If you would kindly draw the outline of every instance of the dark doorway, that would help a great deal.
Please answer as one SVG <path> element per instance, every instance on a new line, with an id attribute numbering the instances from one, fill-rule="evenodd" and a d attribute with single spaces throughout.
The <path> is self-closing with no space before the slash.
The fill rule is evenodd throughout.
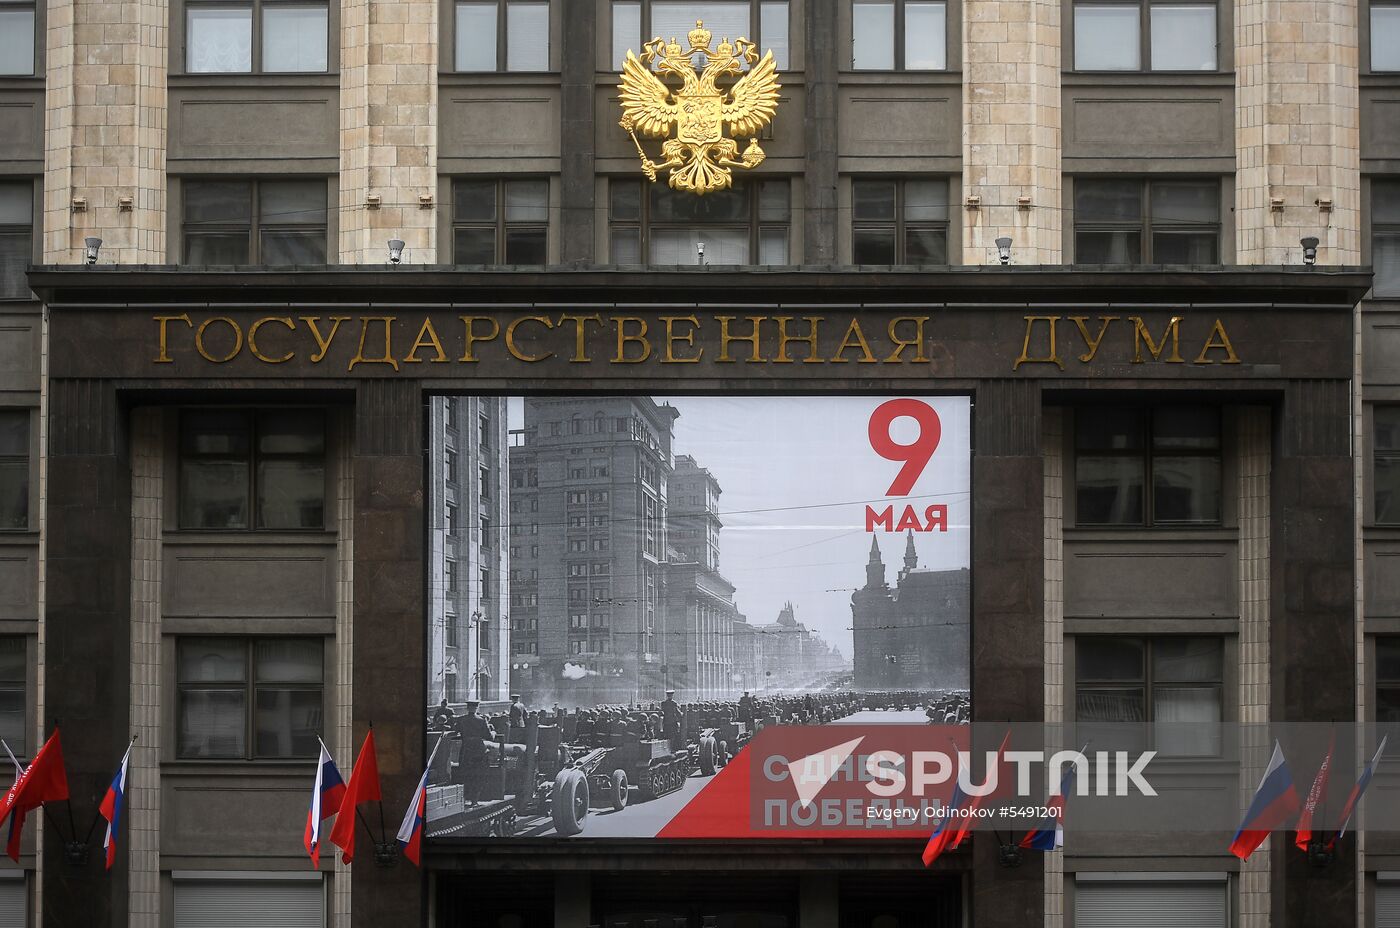
<path id="1" fill-rule="evenodd" d="M 962 928 L 961 881 L 959 877 L 918 873 L 885 873 L 842 877 L 840 887 L 840 928 Z"/>

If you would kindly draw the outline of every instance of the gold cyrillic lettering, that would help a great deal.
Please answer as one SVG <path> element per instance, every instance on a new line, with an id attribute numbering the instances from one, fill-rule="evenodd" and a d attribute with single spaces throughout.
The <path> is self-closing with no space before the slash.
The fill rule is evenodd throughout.
<path id="1" fill-rule="evenodd" d="M 842 357 L 844 351 L 850 348 L 859 348 L 863 356 L 857 359 L 857 363 L 878 363 L 862 330 L 858 318 L 853 317 L 844 337 L 831 360 L 831 363 L 848 363 L 849 359 Z"/>
<path id="2" fill-rule="evenodd" d="M 264 317 L 253 322 L 248 331 L 247 340 L 249 349 L 253 356 L 264 363 L 275 364 L 285 363 L 294 357 L 295 352 L 289 349 L 285 355 L 279 358 L 272 358 L 264 355 L 259 349 L 256 342 L 257 334 L 261 326 L 270 322 L 275 322 L 285 326 L 290 330 L 295 331 L 295 325 L 290 317 Z"/>
<path id="3" fill-rule="evenodd" d="M 159 354 L 153 363 L 173 363 L 173 359 L 168 355 L 167 334 L 167 326 L 169 321 L 183 321 L 188 327 L 192 327 L 192 323 L 188 314 L 182 314 L 175 316 L 156 316 L 152 318 L 158 323 L 158 340 Z"/>
<path id="4" fill-rule="evenodd" d="M 907 347 L 913 347 L 916 352 L 910 363 L 929 363 L 929 358 L 925 355 L 924 334 L 924 326 L 929 317 L 896 317 L 889 322 L 887 331 L 894 348 L 890 355 L 884 359 L 885 363 L 900 362 L 903 350 Z M 898 333 L 900 323 L 910 322 L 914 323 L 916 330 L 912 339 L 901 339 Z"/>
<path id="5" fill-rule="evenodd" d="M 1167 363 L 1185 363 L 1179 354 L 1179 325 L 1182 317 L 1172 317 L 1162 336 L 1160 344 L 1154 342 L 1150 333 L 1141 317 L 1133 316 L 1128 319 L 1134 323 L 1134 355 L 1132 364 L 1144 363 L 1142 349 L 1144 342 L 1153 360 L 1161 360 L 1161 356 L 1167 345 L 1168 337 L 1171 342 L 1171 350 L 1166 359 Z"/>
<path id="6" fill-rule="evenodd" d="M 1200 353 L 1193 363 L 1198 364 L 1211 364 L 1216 362 L 1206 356 L 1210 350 L 1225 350 L 1226 358 L 1219 363 L 1239 365 L 1240 361 L 1232 345 L 1221 320 L 1216 318 L 1210 334 Z M 1215 339 L 1219 336 L 1219 342 Z"/>
<path id="7" fill-rule="evenodd" d="M 1101 323 L 1097 336 L 1092 337 L 1086 325 L 1087 317 L 1083 316 L 1073 316 L 1068 318 L 1075 322 L 1076 326 L 1088 349 L 1087 353 L 1079 356 L 1078 360 L 1086 364 L 1093 360 L 1112 321 L 1116 321 L 1121 317 L 1102 316 L 1098 317 Z"/>
<path id="8" fill-rule="evenodd" d="M 664 355 L 661 363 L 698 363 L 703 357 L 705 348 L 701 347 L 694 356 L 684 357 L 678 357 L 674 354 L 676 342 L 683 342 L 694 348 L 694 340 L 700 323 L 695 315 L 681 317 L 664 316 L 660 317 L 665 327 Z M 687 323 L 693 328 L 684 334 L 677 333 L 674 327 L 676 323 Z"/>
<path id="9" fill-rule="evenodd" d="M 446 363 L 448 359 L 430 318 L 426 316 L 412 347 L 404 359 L 404 363 L 422 363 L 422 359 L 416 356 L 420 349 L 427 347 L 433 348 L 437 356 L 428 360 L 432 363 Z"/>
<path id="10" fill-rule="evenodd" d="M 761 322 L 768 317 L 762 316 L 753 316 L 745 317 L 753 323 L 752 334 L 745 336 L 730 334 L 729 325 L 738 317 L 720 316 L 717 319 L 720 324 L 721 351 L 716 363 L 732 363 L 737 359 L 730 357 L 728 349 L 731 342 L 748 342 L 752 345 L 751 355 L 746 363 L 763 363 L 765 359 L 761 356 L 760 328 Z"/>
<path id="11" fill-rule="evenodd" d="M 500 325 L 493 317 L 471 316 L 460 316 L 465 328 L 464 337 L 464 351 L 459 361 L 464 362 L 475 362 L 479 360 L 474 354 L 474 346 L 476 342 L 494 340 L 500 333 Z M 489 333 L 480 335 L 475 333 L 475 325 L 476 321 L 486 321 L 490 326 Z"/>
<path id="12" fill-rule="evenodd" d="M 773 363 L 792 363 L 794 359 L 790 358 L 787 353 L 787 347 L 790 342 L 802 342 L 808 345 L 808 355 L 803 359 L 803 363 L 825 363 L 825 359 L 818 355 L 818 344 L 819 326 L 825 317 L 815 316 L 803 317 L 809 325 L 809 333 L 803 336 L 789 335 L 787 331 L 787 323 L 796 317 L 779 316 L 774 317 L 778 324 L 778 351 Z"/>
<path id="13" fill-rule="evenodd" d="M 506 346 L 508 351 L 514 358 L 529 363 L 539 362 L 553 357 L 555 353 L 551 351 L 541 355 L 527 355 L 521 352 L 515 342 L 515 332 L 518 326 L 527 321 L 532 321 L 540 323 L 547 329 L 551 329 L 555 326 L 552 319 L 542 316 L 526 316 L 516 318 L 507 325 L 504 336 Z"/>
<path id="14" fill-rule="evenodd" d="M 229 317 L 211 317 L 200 324 L 195 333 L 195 345 L 199 354 L 207 360 L 216 363 L 225 363 L 238 355 L 243 345 L 243 334 L 241 328 Z M 234 344 L 232 350 L 225 357 L 219 358 L 214 357 L 206 351 L 203 342 L 204 334 L 207 328 L 215 322 L 222 322 L 228 325 L 234 333 Z"/>
<path id="15" fill-rule="evenodd" d="M 1023 344 L 1020 355 L 1013 365 L 1013 371 L 1018 369 L 1022 363 L 1054 363 L 1060 370 L 1064 370 L 1064 364 L 1058 357 L 1056 338 L 1056 326 L 1060 316 L 1024 316 L 1026 327 L 1023 339 Z M 1050 350 L 1050 354 L 1040 357 L 1030 357 L 1029 352 L 1029 345 L 1032 338 L 1035 323 L 1042 321 L 1048 323 L 1048 343 Z"/>
<path id="16" fill-rule="evenodd" d="M 352 371 L 357 363 L 381 363 L 391 365 L 395 371 L 399 370 L 398 362 L 394 355 L 392 348 L 392 325 L 397 317 L 389 316 L 379 316 L 377 317 L 360 317 L 361 330 L 358 345 L 355 356 L 350 360 L 348 369 Z M 383 358 L 368 358 L 364 356 L 364 351 L 367 333 L 371 322 L 379 322 L 383 324 Z"/>
<path id="17" fill-rule="evenodd" d="M 570 363 L 585 363 L 591 360 L 586 351 L 586 323 L 591 321 L 600 326 L 603 324 L 601 316 L 597 314 L 583 315 L 561 314 L 559 324 L 562 328 L 565 322 L 573 321 L 575 325 L 575 353 L 570 359 Z"/>
<path id="18" fill-rule="evenodd" d="M 333 324 L 329 333 L 323 338 L 317 324 L 320 320 L 320 316 L 301 316 L 301 321 L 306 322 L 318 346 L 319 351 L 310 357 L 311 363 L 319 363 L 324 359 L 341 323 L 350 320 L 350 316 L 333 316 L 329 317 Z"/>
<path id="19" fill-rule="evenodd" d="M 625 316 L 611 317 L 616 329 L 616 354 L 610 363 L 640 363 L 646 361 L 650 356 L 652 351 L 650 343 L 646 337 L 648 330 L 647 321 L 639 317 Z M 627 357 L 626 348 L 627 343 L 638 343 L 642 345 L 642 354 L 638 357 Z M 629 334 L 625 331 L 628 322 L 635 322 L 640 326 L 639 331 L 634 334 Z"/>

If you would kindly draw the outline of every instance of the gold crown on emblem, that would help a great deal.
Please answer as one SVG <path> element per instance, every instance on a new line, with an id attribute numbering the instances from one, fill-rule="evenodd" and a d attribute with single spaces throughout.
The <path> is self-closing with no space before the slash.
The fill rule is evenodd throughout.
<path id="1" fill-rule="evenodd" d="M 755 44 L 744 38 L 722 38 L 718 48 L 711 49 L 712 34 L 699 19 L 687 35 L 689 49 L 682 48 L 673 36 L 668 42 L 658 37 L 644 43 L 642 55 L 627 51 L 619 86 L 623 115 L 619 125 L 630 134 L 637 149 L 643 171 L 654 183 L 660 170 L 669 169 L 668 183 L 671 188 L 700 194 L 732 187 L 732 167 L 754 169 L 766 158 L 755 137 L 775 117 L 780 87 L 772 50 L 759 57 Z M 643 149 L 639 137 L 663 139 L 662 161 L 652 162 Z M 741 155 L 737 141 L 725 133 L 726 123 L 732 136 L 749 138 Z M 697 72 L 693 56 L 704 57 L 704 66 Z M 683 83 L 679 90 L 667 85 L 667 79 Z"/>

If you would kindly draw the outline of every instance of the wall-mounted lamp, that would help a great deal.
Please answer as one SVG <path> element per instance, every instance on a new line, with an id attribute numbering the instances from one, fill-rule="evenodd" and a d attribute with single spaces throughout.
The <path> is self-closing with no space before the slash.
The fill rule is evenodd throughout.
<path id="1" fill-rule="evenodd" d="M 1270 209 L 1274 212 L 1280 212 L 1284 210 L 1285 202 L 1284 198 L 1280 197 L 1270 197 Z"/>
<path id="2" fill-rule="evenodd" d="M 1308 236 L 1299 240 L 1303 250 L 1303 263 L 1307 266 L 1312 266 L 1316 263 L 1319 240 L 1317 237 Z"/>
<path id="3" fill-rule="evenodd" d="M 965 198 L 965 208 L 970 211 L 979 210 L 981 205 L 981 198 L 977 195 L 970 195 Z"/>
<path id="4" fill-rule="evenodd" d="M 705 246 L 703 241 L 696 241 L 697 260 L 697 264 L 703 266 L 705 265 Z"/>
<path id="5" fill-rule="evenodd" d="M 1019 210 L 1027 211 L 1031 209 L 1032 203 L 1031 197 L 1027 196 L 1019 196 L 1017 199 L 1017 205 Z"/>
<path id="6" fill-rule="evenodd" d="M 399 239 L 392 239 L 387 242 L 388 250 L 388 259 L 390 264 L 397 265 L 401 263 L 405 242 Z"/>
<path id="7" fill-rule="evenodd" d="M 1001 265 L 1009 265 L 1011 258 L 1011 251 L 1012 239 L 1007 236 L 997 237 L 995 241 L 997 249 L 999 261 Z"/>
<path id="8" fill-rule="evenodd" d="M 100 250 L 103 240 L 97 237 L 87 237 L 85 240 L 85 251 L 86 263 L 93 266 L 97 263 Z"/>
<path id="9" fill-rule="evenodd" d="M 420 209 L 429 209 L 433 208 L 434 199 L 432 194 L 423 194 L 418 197 Z"/>
<path id="10" fill-rule="evenodd" d="M 87 198 L 79 196 L 71 198 L 71 210 L 74 212 L 85 212 L 87 209 Z"/>
<path id="11" fill-rule="evenodd" d="M 367 194 L 365 204 L 368 209 L 379 209 L 381 205 L 382 199 L 380 195 L 376 194 Z"/>
<path id="12" fill-rule="evenodd" d="M 134 208 L 134 198 L 130 196 L 122 196 L 118 198 L 118 203 L 119 211 L 124 212 L 131 212 Z"/>

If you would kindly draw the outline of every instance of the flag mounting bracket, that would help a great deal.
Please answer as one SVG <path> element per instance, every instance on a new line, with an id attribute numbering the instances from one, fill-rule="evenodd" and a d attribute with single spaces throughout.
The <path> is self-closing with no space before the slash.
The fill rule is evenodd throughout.
<path id="1" fill-rule="evenodd" d="M 397 862 L 399 854 L 399 848 L 395 841 L 381 843 L 376 842 L 374 846 L 374 857 L 376 865 L 382 868 L 392 868 Z"/>
<path id="2" fill-rule="evenodd" d="M 1335 858 L 1334 849 L 1326 842 L 1315 838 L 1307 845 L 1307 854 L 1309 862 L 1315 869 L 1325 869 L 1331 866 Z"/>
<path id="3" fill-rule="evenodd" d="M 88 864 L 90 856 L 90 845 L 84 841 L 73 840 L 64 843 L 64 857 L 67 864 L 76 867 L 83 867 Z"/>
<path id="4" fill-rule="evenodd" d="M 1011 869 L 1019 867 L 1023 861 L 1023 852 L 1021 848 L 1014 844 L 999 843 L 998 854 L 998 862 L 1001 867 Z"/>

